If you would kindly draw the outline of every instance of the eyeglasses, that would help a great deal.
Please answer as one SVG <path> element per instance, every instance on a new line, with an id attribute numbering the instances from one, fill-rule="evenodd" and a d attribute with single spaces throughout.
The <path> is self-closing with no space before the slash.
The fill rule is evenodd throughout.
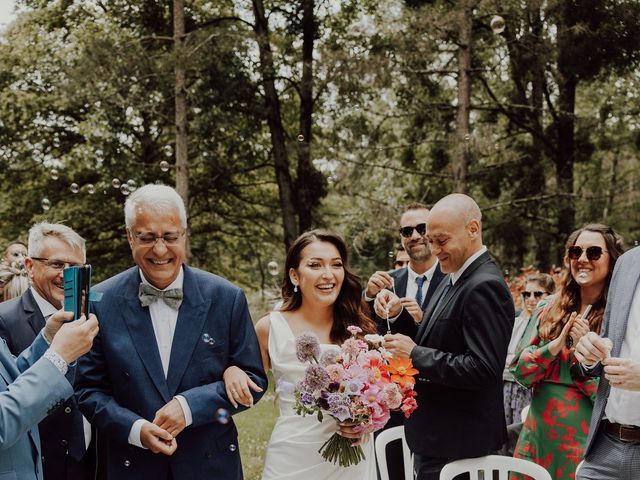
<path id="1" fill-rule="evenodd" d="M 158 240 L 162 240 L 165 245 L 172 246 L 178 244 L 179 240 L 185 234 L 185 230 L 181 232 L 169 232 L 162 235 L 158 236 L 153 233 L 149 232 L 139 233 L 131 232 L 132 236 L 136 239 L 137 243 L 144 246 L 154 245 Z"/>
<path id="2" fill-rule="evenodd" d="M 599 260 L 603 253 L 607 252 L 599 246 L 591 246 L 586 248 L 586 256 L 589 261 Z M 582 255 L 583 251 L 584 251 L 582 247 L 574 245 L 568 248 L 567 253 L 568 257 L 572 260 L 578 260 Z"/>
<path id="3" fill-rule="evenodd" d="M 409 226 L 401 227 L 399 230 L 402 236 L 407 238 L 412 236 L 414 229 L 415 229 L 418 234 L 422 236 L 426 234 L 426 223 L 421 223 L 415 226 Z"/>
<path id="4" fill-rule="evenodd" d="M 531 298 L 532 295 L 535 299 L 539 299 L 544 295 L 548 294 L 548 292 L 540 291 L 529 292 L 527 291 L 523 291 L 522 294 L 523 298 L 526 299 Z"/>
<path id="5" fill-rule="evenodd" d="M 39 261 L 43 263 L 48 267 L 52 269 L 57 271 L 61 271 L 68 267 L 79 267 L 85 264 L 77 263 L 67 262 L 60 260 L 41 257 L 30 257 L 32 260 Z"/>

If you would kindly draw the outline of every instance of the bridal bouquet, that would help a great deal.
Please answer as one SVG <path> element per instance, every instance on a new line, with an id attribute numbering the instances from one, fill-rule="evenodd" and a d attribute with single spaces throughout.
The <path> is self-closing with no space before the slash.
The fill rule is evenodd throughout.
<path id="1" fill-rule="evenodd" d="M 310 363 L 303 378 L 295 387 L 295 412 L 299 415 L 315 414 L 321 422 L 325 413 L 340 422 L 347 421 L 355 424 L 355 430 L 364 434 L 374 432 L 382 428 L 388 422 L 391 410 L 401 410 L 407 418 L 417 407 L 414 388 L 415 381 L 414 377 L 418 372 L 412 365 L 411 359 L 394 358 L 383 346 L 382 337 L 378 335 L 368 335 L 358 338 L 362 330 L 355 326 L 347 327 L 352 336 L 343 343 L 339 350 L 329 350 L 320 355 L 319 337 L 307 331 L 296 338 L 296 354 L 300 361 Z M 361 446 L 352 447 L 353 440 L 334 433 L 319 450 L 323 458 L 344 467 L 356 464 L 365 457 Z"/>

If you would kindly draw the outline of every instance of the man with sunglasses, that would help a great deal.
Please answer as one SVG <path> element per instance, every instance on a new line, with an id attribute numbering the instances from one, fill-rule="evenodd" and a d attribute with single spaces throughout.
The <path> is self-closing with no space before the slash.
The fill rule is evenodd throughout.
<path id="1" fill-rule="evenodd" d="M 390 271 L 376 271 L 368 280 L 364 295 L 378 326 L 379 332 L 383 334 L 387 332 L 389 325 L 392 332 L 412 336 L 417 332 L 418 324 L 422 320 L 423 310 L 444 276 L 435 257 L 431 253 L 426 237 L 426 223 L 429 213 L 429 208 L 425 205 L 417 202 L 408 205 L 400 217 L 400 226 L 399 230 L 401 243 L 409 258 L 408 267 Z M 398 322 L 391 318 L 388 326 L 386 317 L 377 316 L 373 306 L 376 295 L 383 289 L 392 291 L 401 298 L 402 306 L 411 316 L 402 317 Z"/>
<path id="2" fill-rule="evenodd" d="M 22 296 L 0 304 L 0 336 L 5 339 L 12 354 L 17 356 L 30 346 L 44 326 L 46 320 L 62 308 L 64 299 L 63 274 L 64 267 L 84 265 L 86 256 L 85 240 L 67 225 L 43 222 L 34 225 L 29 231 L 28 254 L 24 261 L 31 286 Z M 38 425 L 42 444 L 43 474 L 48 479 L 72 480 L 94 479 L 96 466 L 95 451 L 91 427 L 81 413 L 73 396 L 53 412 Z M 71 368 L 67 378 L 73 383 L 75 369 Z"/>
<path id="3" fill-rule="evenodd" d="M 78 381 L 77 396 L 82 410 L 97 428 L 107 436 L 108 478 L 113 480 L 156 479 L 206 479 L 241 480 L 242 474 L 236 427 L 229 416 L 246 408 L 233 406 L 226 395 L 222 372 L 231 364 L 240 368 L 264 391 L 267 385 L 258 343 L 245 296 L 241 289 L 222 278 L 186 265 L 186 209 L 181 198 L 172 187 L 158 185 L 146 185 L 132 193 L 125 203 L 125 220 L 129 245 L 136 265 L 96 286 L 93 290 L 103 294 L 102 300 L 91 305 L 102 322 L 102 328 L 91 351 L 78 362 Z M 262 393 L 253 393 L 255 403 Z"/>
<path id="4" fill-rule="evenodd" d="M 585 372 L 594 376 L 601 376 L 584 452 L 585 459 L 576 475 L 577 480 L 611 480 L 640 478 L 640 248 L 634 248 L 617 258 L 609 288 L 601 335 L 591 331 L 580 338 L 575 350 L 576 359 L 583 365 Z M 590 247 L 586 249 L 587 259 L 594 260 L 603 253 L 601 248 L 597 251 Z M 571 258 L 580 256 L 577 250 L 570 247 L 568 254 Z"/>

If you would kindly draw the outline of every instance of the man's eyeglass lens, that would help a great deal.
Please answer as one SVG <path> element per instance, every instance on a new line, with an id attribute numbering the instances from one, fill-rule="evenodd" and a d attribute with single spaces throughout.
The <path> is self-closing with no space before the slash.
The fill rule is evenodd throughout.
<path id="1" fill-rule="evenodd" d="M 601 246 L 597 246 L 586 247 L 586 255 L 588 260 L 591 261 L 597 260 L 601 257 L 604 252 Z M 572 246 L 568 248 L 568 257 L 572 260 L 578 260 L 582 255 L 584 251 L 582 247 L 578 246 Z"/>
<path id="2" fill-rule="evenodd" d="M 426 223 L 422 223 L 415 226 L 408 226 L 402 227 L 400 228 L 400 232 L 403 237 L 409 237 L 413 234 L 414 228 L 416 230 L 419 235 L 425 235 L 426 231 Z"/>
<path id="3" fill-rule="evenodd" d="M 171 232 L 158 236 L 152 233 L 135 233 L 134 235 L 138 242 L 142 245 L 150 245 L 155 244 L 156 241 L 161 240 L 167 245 L 175 245 L 183 234 L 179 232 Z"/>
<path id="4" fill-rule="evenodd" d="M 534 298 L 536 299 L 540 299 L 543 295 L 547 293 L 548 292 L 538 291 L 531 292 L 525 291 L 523 291 L 522 294 L 523 298 L 525 298 L 525 299 L 529 298 L 533 295 Z"/>
<path id="5" fill-rule="evenodd" d="M 32 260 L 40 261 L 50 268 L 61 271 L 68 267 L 76 267 L 83 266 L 83 264 L 71 263 L 58 260 L 41 257 L 31 257 Z"/>

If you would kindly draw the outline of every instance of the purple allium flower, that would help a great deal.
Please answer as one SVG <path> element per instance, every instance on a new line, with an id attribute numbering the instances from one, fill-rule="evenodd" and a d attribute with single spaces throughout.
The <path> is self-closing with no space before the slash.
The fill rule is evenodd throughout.
<path id="1" fill-rule="evenodd" d="M 314 396 L 312 394 L 308 393 L 301 392 L 300 397 L 300 401 L 303 405 L 308 406 L 315 406 L 316 404 L 316 400 Z"/>
<path id="2" fill-rule="evenodd" d="M 304 363 L 305 362 L 317 361 L 320 355 L 320 345 L 319 340 L 316 334 L 309 331 L 307 331 L 300 334 L 295 340 L 296 354 L 299 361 Z"/>
<path id="3" fill-rule="evenodd" d="M 351 418 L 351 414 L 350 409 L 351 402 L 348 396 L 345 396 L 337 393 L 333 393 L 328 395 L 327 400 L 329 407 L 327 410 L 329 413 L 340 421 L 343 421 L 347 419 Z"/>
<path id="4" fill-rule="evenodd" d="M 334 349 L 330 349 L 324 351 L 320 357 L 320 364 L 326 367 L 327 366 L 337 363 L 337 359 L 340 354 L 339 350 Z"/>
<path id="5" fill-rule="evenodd" d="M 312 392 L 319 390 L 323 390 L 327 388 L 330 382 L 330 377 L 322 366 L 313 364 L 306 368 L 304 379 L 302 383 L 306 386 L 305 390 Z"/>

